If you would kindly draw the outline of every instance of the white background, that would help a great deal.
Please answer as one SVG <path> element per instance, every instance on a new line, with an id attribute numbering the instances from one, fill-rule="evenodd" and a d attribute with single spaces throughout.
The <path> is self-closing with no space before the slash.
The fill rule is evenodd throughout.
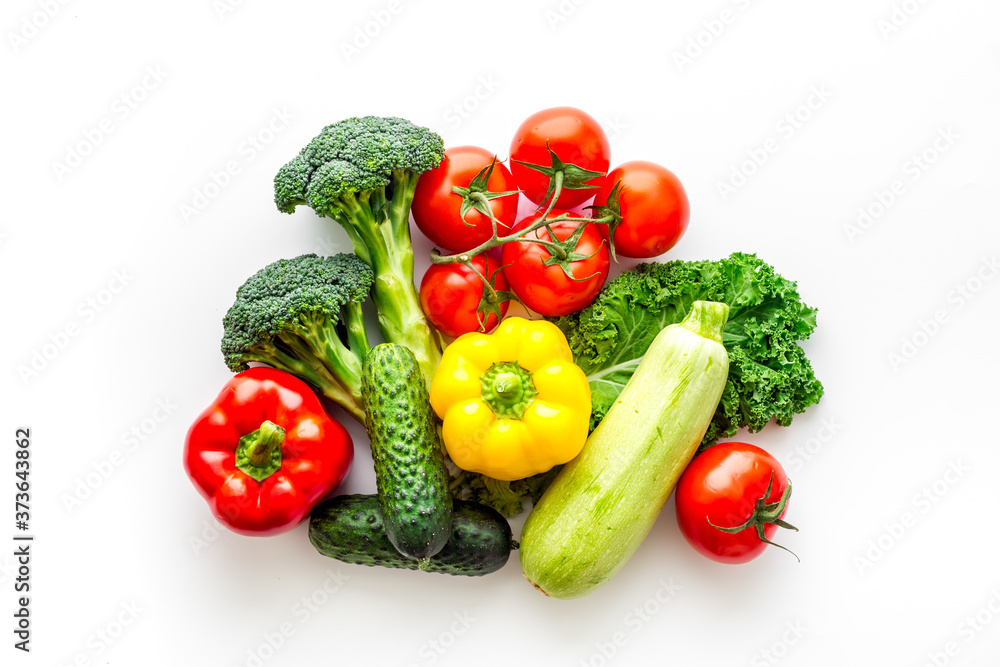
<path id="1" fill-rule="evenodd" d="M 548 664 L 559 665 L 993 665 L 1000 654 L 1000 570 L 997 566 L 997 280 L 1000 78 L 999 5 L 989 0 L 796 2 L 792 0 L 663 3 L 595 0 L 486 3 L 381 0 L 352 3 L 187 0 L 171 3 L 8 0 L 3 9 L 0 282 L 3 297 L 0 540 L 0 632 L 4 664 L 50 665 Z M 561 103 L 582 107 L 604 123 L 612 140 L 613 162 L 650 158 L 678 173 L 693 204 L 690 230 L 668 258 L 717 259 L 737 250 L 757 253 L 798 285 L 805 302 L 819 308 L 819 329 L 805 345 L 827 396 L 790 426 L 745 436 L 778 456 L 796 485 L 788 517 L 802 531 L 782 536 L 803 562 L 775 549 L 747 566 L 721 566 L 697 556 L 678 536 L 671 503 L 639 552 L 612 583 L 575 602 L 545 599 L 522 579 L 516 558 L 492 577 L 469 579 L 343 565 L 315 554 L 302 527 L 276 538 L 246 538 L 219 529 L 181 469 L 181 450 L 187 427 L 230 377 L 218 350 L 222 316 L 245 277 L 276 258 L 349 249 L 345 234 L 306 209 L 286 217 L 272 205 L 272 174 L 326 124 L 357 114 L 400 115 L 440 131 L 448 144 L 475 143 L 505 156 L 512 132 L 528 113 Z M 32 654 L 13 650 L 14 431 L 24 425 L 32 432 Z M 372 492 L 374 487 L 364 432 L 349 422 L 359 453 L 345 492 Z M 421 271 L 430 246 L 417 240 Z"/>

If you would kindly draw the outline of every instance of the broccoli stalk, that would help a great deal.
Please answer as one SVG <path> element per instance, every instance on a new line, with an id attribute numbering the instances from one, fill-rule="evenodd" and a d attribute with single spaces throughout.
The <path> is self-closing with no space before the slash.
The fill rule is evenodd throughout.
<path id="1" fill-rule="evenodd" d="M 369 348 L 362 307 L 375 278 L 368 264 L 352 254 L 340 254 L 333 257 L 321 257 L 311 254 L 271 263 L 252 276 L 237 290 L 236 299 L 224 318 L 224 333 L 221 347 L 227 366 L 234 371 L 245 370 L 251 362 L 264 363 L 293 374 L 307 381 L 361 422 L 366 420 L 361 392 L 363 363 Z"/>
<path id="2" fill-rule="evenodd" d="M 372 297 L 378 312 L 379 329 L 386 341 L 406 346 L 414 352 L 429 386 L 440 359 L 442 346 L 440 337 L 425 317 L 413 279 L 413 256 L 409 226 L 409 213 L 417 181 L 421 173 L 437 166 L 444 157 L 443 141 L 438 134 L 399 118 L 365 117 L 348 119 L 326 127 L 299 154 L 280 169 L 274 180 L 276 206 L 282 212 L 291 213 L 300 205 L 307 205 L 321 216 L 331 218 L 345 229 L 357 255 L 370 265 L 374 273 Z"/>

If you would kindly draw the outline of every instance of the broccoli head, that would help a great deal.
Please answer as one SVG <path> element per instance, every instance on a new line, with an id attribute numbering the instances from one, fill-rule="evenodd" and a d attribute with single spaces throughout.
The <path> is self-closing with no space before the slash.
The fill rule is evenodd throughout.
<path id="1" fill-rule="evenodd" d="M 321 216 L 335 218 L 344 213 L 350 214 L 351 206 L 344 210 L 340 198 L 377 193 L 407 174 L 418 174 L 437 166 L 443 158 L 443 140 L 435 133 L 401 118 L 368 116 L 348 119 L 326 127 L 295 158 L 280 169 L 275 179 L 275 202 L 281 212 L 292 213 L 298 205 L 306 204 Z"/>
<path id="2" fill-rule="evenodd" d="M 224 317 L 224 332 L 221 347 L 226 364 L 233 371 L 245 370 L 252 362 L 260 362 L 293 374 L 311 383 L 321 392 L 363 423 L 365 418 L 361 390 L 363 361 L 369 349 L 362 308 L 374 280 L 372 269 L 354 254 L 340 254 L 330 257 L 308 254 L 290 259 L 279 260 L 265 267 L 249 278 L 237 291 L 235 301 Z"/>
<path id="3" fill-rule="evenodd" d="M 409 213 L 417 181 L 421 173 L 439 165 L 444 155 L 443 139 L 432 131 L 401 118 L 368 116 L 349 119 L 327 126 L 302 149 L 299 154 L 280 169 L 274 180 L 274 200 L 279 211 L 292 214 L 298 205 L 307 205 L 318 215 L 332 219 L 344 228 L 353 245 L 355 254 L 371 266 L 375 278 L 372 296 L 379 313 L 379 327 L 386 341 L 407 346 L 414 352 L 429 383 L 441 354 L 441 340 L 423 315 L 413 277 L 413 256 L 409 227 Z"/>

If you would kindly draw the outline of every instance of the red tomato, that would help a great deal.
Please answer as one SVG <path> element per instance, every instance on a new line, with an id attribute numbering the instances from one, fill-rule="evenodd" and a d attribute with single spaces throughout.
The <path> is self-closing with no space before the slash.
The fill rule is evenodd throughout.
<path id="1" fill-rule="evenodd" d="M 479 172 L 490 165 L 495 154 L 476 146 L 460 146 L 446 149 L 444 158 L 438 167 L 423 173 L 418 180 L 411 208 L 416 226 L 436 245 L 455 252 L 470 250 L 490 239 L 492 235 L 492 224 L 488 217 L 474 208 L 467 211 L 463 221 L 460 211 L 464 198 L 451 190 L 455 186 L 467 188 Z M 501 237 L 508 232 L 516 217 L 518 204 L 518 194 L 490 199 L 490 208 L 499 223 L 498 232 Z M 488 191 L 496 193 L 517 190 L 513 177 L 505 165 L 497 161 L 487 184 Z"/>
<path id="2" fill-rule="evenodd" d="M 766 540 L 771 540 L 779 525 L 792 528 L 781 520 L 788 506 L 771 506 L 780 501 L 790 484 L 782 467 L 769 453 L 754 445 L 738 442 L 729 442 L 712 446 L 694 458 L 680 478 L 676 490 L 676 511 L 680 530 L 688 542 L 699 552 L 710 559 L 724 563 L 744 563 L 756 558 L 764 551 L 768 543 L 760 539 L 754 523 L 760 523 Z M 737 527 L 748 523 L 752 524 L 737 533 L 727 533 L 716 527 Z"/>
<path id="3" fill-rule="evenodd" d="M 644 161 L 629 161 L 614 169 L 602 180 L 594 202 L 595 207 L 605 205 L 615 184 L 621 179 L 620 210 L 623 220 L 616 228 L 614 240 L 616 254 L 632 258 L 648 258 L 660 255 L 671 249 L 681 237 L 687 228 L 690 212 L 688 198 L 681 182 L 672 172 L 659 165 Z M 607 238 L 607 227 L 602 225 L 602 230 Z"/>
<path id="4" fill-rule="evenodd" d="M 541 244 L 522 240 L 504 244 L 502 248 L 501 263 L 512 290 L 527 307 L 544 316 L 560 316 L 580 310 L 592 302 L 606 281 L 610 266 L 610 255 L 607 243 L 595 224 L 587 226 L 574 251 L 590 258 L 573 261 L 569 266 L 576 280 L 569 278 L 559 264 L 547 266 L 543 262 L 553 255 Z M 575 231 L 579 223 L 563 221 L 550 224 L 558 240 L 563 241 Z M 519 222 L 511 232 L 516 232 L 528 227 L 540 219 L 540 213 L 528 217 Z M 529 233 L 526 237 L 549 241 L 551 238 L 544 227 Z M 549 216 L 550 220 L 567 212 L 554 209 Z"/>
<path id="5" fill-rule="evenodd" d="M 538 205 L 544 204 L 550 181 L 549 176 L 519 164 L 515 160 L 547 167 L 552 166 L 552 160 L 546 145 L 553 150 L 562 162 L 576 165 L 581 168 L 606 174 L 609 167 L 610 145 L 603 128 L 595 119 L 581 110 L 570 107 L 557 107 L 537 112 L 524 121 L 516 131 L 510 147 L 511 169 L 515 182 L 529 200 Z M 563 188 L 555 206 L 566 209 L 575 207 L 592 198 L 596 192 L 594 188 L 580 189 L 567 189 Z"/>
<path id="6" fill-rule="evenodd" d="M 477 311 L 486 288 L 480 277 L 463 264 L 431 265 L 420 284 L 420 298 L 424 313 L 437 329 L 448 336 L 457 337 L 465 333 L 479 331 L 490 332 L 499 322 L 494 313 L 486 317 L 485 328 L 481 328 Z M 497 262 L 483 253 L 472 258 L 472 264 L 485 278 L 490 278 L 498 268 Z M 497 274 L 494 282 L 495 290 L 499 292 L 509 290 L 508 284 L 502 271 Z M 501 316 L 505 316 L 510 302 L 504 301 L 499 306 Z"/>

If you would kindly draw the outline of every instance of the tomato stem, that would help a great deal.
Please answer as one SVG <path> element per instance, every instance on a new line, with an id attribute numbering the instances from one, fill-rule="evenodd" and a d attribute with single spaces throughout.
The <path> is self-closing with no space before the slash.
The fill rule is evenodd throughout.
<path id="1" fill-rule="evenodd" d="M 502 271 L 503 267 L 499 267 L 490 274 L 489 269 L 488 261 L 486 276 L 476 268 L 473 262 L 469 260 L 464 263 L 471 271 L 475 275 L 479 278 L 483 285 L 483 290 L 476 313 L 480 332 L 486 332 L 486 323 L 492 313 L 498 322 L 503 319 L 501 304 L 512 300 L 521 303 L 519 299 L 510 291 L 498 291 L 495 284 L 496 278 Z"/>
<path id="2" fill-rule="evenodd" d="M 545 212 L 539 220 L 524 229 L 506 236 L 499 236 L 499 224 L 488 204 L 488 199 L 483 193 L 475 192 L 469 193 L 468 197 L 485 205 L 485 210 L 492 223 L 492 237 L 475 248 L 463 252 L 450 255 L 443 255 L 435 248 L 431 253 L 431 261 L 435 264 L 467 263 L 474 257 L 493 248 L 512 242 L 521 240 L 540 243 L 554 256 L 561 261 L 567 260 L 568 252 L 560 243 L 538 239 L 526 239 L 525 236 L 543 227 L 547 229 L 551 239 L 558 239 L 553 232 L 550 225 L 556 222 L 571 222 L 580 223 L 581 228 L 589 224 L 608 224 L 614 221 L 614 215 L 609 215 L 598 218 L 577 218 L 565 213 L 550 219 L 549 216 L 562 188 L 562 173 L 557 171 L 554 176 L 555 188 L 550 202 Z"/>
<path id="3" fill-rule="evenodd" d="M 802 561 L 795 553 L 785 547 L 770 540 L 766 537 L 764 529 L 766 524 L 771 524 L 798 532 L 796 527 L 786 522 L 780 518 L 786 507 L 792 492 L 792 483 L 788 482 L 778 501 L 767 503 L 767 498 L 771 493 L 774 477 L 773 470 L 766 489 L 763 494 L 755 503 L 754 509 L 747 521 L 738 526 L 724 527 L 716 525 L 706 518 L 710 526 L 724 533 L 735 534 L 752 527 L 761 541 L 789 552 L 800 562 Z"/>
<path id="4" fill-rule="evenodd" d="M 570 280 L 582 282 L 593 277 L 579 278 L 573 274 L 572 267 L 573 263 L 593 257 L 578 253 L 576 249 L 587 226 L 591 224 L 603 224 L 608 226 L 610 235 L 613 231 L 613 227 L 620 219 L 618 212 L 612 207 L 591 208 L 603 215 L 599 217 L 579 218 L 565 212 L 551 219 L 550 216 L 564 186 L 565 175 L 562 169 L 555 169 L 551 176 L 551 196 L 540 218 L 525 228 L 505 236 L 499 235 L 499 223 L 489 205 L 490 196 L 486 193 L 454 186 L 452 190 L 490 219 L 492 228 L 491 238 L 471 250 L 443 256 L 437 248 L 431 251 L 432 264 L 449 264 L 462 263 L 472 268 L 486 286 L 477 316 L 481 314 L 483 318 L 480 322 L 481 328 L 485 326 L 486 311 L 494 311 L 493 305 L 498 297 L 505 297 L 508 293 L 498 295 L 491 284 L 491 280 L 481 275 L 471 264 L 472 258 L 493 248 L 515 241 L 539 244 L 547 250 L 550 256 L 544 262 L 545 266 L 559 265 Z M 556 222 L 579 223 L 573 233 L 562 241 L 557 237 L 552 226 Z M 527 236 L 544 227 L 549 235 L 548 240 Z M 612 256 L 614 252 L 613 243 L 609 243 Z"/>
<path id="5" fill-rule="evenodd" d="M 549 238 L 553 240 L 557 238 L 554 233 L 549 223 L 548 217 L 552 210 L 561 193 L 563 181 L 563 173 L 561 170 L 554 173 L 553 178 L 553 194 L 544 213 L 540 220 L 546 223 L 544 226 L 549 234 Z M 561 260 L 565 259 L 565 252 L 561 255 L 555 255 Z"/>

